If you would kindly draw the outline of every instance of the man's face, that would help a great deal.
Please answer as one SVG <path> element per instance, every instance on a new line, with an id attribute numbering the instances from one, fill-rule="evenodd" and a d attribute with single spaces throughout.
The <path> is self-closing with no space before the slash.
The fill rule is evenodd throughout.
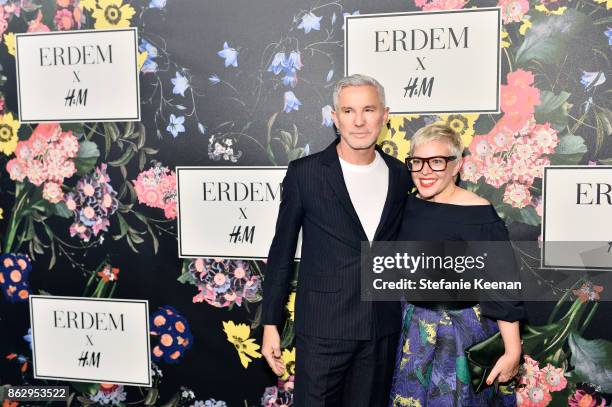
<path id="1" fill-rule="evenodd" d="M 342 89 L 339 94 L 337 110 L 332 113 L 332 118 L 336 126 L 340 133 L 341 143 L 353 150 L 366 150 L 372 148 L 375 144 L 384 123 L 386 123 L 388 118 L 388 109 L 384 107 L 379 99 L 375 86 L 365 85 L 363 86 L 349 86 Z"/>

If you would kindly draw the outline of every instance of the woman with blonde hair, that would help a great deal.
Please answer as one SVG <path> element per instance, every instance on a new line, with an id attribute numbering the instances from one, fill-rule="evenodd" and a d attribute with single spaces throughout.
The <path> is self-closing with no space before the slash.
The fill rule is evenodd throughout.
<path id="1" fill-rule="evenodd" d="M 521 302 L 431 302 L 405 303 L 403 310 L 403 327 L 397 356 L 390 402 L 391 406 L 437 407 L 460 406 L 516 406 L 516 397 L 510 386 L 503 390 L 490 386 L 495 381 L 502 383 L 510 380 L 517 374 L 521 351 L 521 344 L 518 321 L 526 316 Z M 417 131 L 412 138 L 410 152 L 406 162 L 417 190 L 407 198 L 402 225 L 397 240 L 404 241 L 508 241 L 509 237 L 505 224 L 488 201 L 458 186 L 456 182 L 461 169 L 463 149 L 460 137 L 447 125 L 431 124 Z M 464 349 L 493 335 L 501 330 L 505 352 L 496 362 L 486 380 L 487 388 L 477 393 L 472 389 Z"/>

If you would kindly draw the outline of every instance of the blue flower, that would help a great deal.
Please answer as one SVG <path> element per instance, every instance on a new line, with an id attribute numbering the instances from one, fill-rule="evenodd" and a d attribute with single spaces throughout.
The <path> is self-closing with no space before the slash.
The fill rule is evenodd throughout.
<path id="1" fill-rule="evenodd" d="M 349 12 L 343 13 L 343 17 L 349 16 L 360 15 L 360 13 L 358 9 L 357 11 L 356 11 L 352 13 L 347 13 Z M 345 24 L 343 24 L 342 28 L 344 31 L 345 27 Z"/>
<path id="2" fill-rule="evenodd" d="M 23 338 L 29 345 L 31 350 L 32 348 L 32 330 L 33 329 L 29 328 L 27 334 L 28 335 L 24 335 Z"/>
<path id="3" fill-rule="evenodd" d="M 237 56 L 238 58 L 238 51 L 237 51 L 233 48 L 229 47 L 228 43 L 224 41 L 224 46 L 223 50 L 219 51 L 218 51 L 217 55 L 220 57 L 225 59 L 225 67 L 231 66 L 238 67 Z"/>
<path id="4" fill-rule="evenodd" d="M 300 23 L 297 28 L 299 29 L 303 29 L 306 34 L 313 30 L 320 30 L 320 20 L 323 18 L 317 16 L 311 12 L 310 12 L 303 15 Z"/>
<path id="5" fill-rule="evenodd" d="M 203 407 L 227 407 L 227 405 L 224 401 L 212 399 L 213 398 L 206 400 L 204 404 L 203 403 Z"/>
<path id="6" fill-rule="evenodd" d="M 289 70 L 300 70 L 303 66 L 302 62 L 301 61 L 301 55 L 300 53 L 296 51 L 292 51 L 286 61 L 286 68 Z"/>
<path id="7" fill-rule="evenodd" d="M 172 134 L 174 138 L 176 138 L 180 132 L 184 132 L 185 128 L 183 124 L 185 120 L 184 116 L 181 116 L 177 117 L 173 114 L 172 113 L 169 120 L 170 124 L 168 125 L 166 130 Z"/>
<path id="8" fill-rule="evenodd" d="M 583 71 L 581 79 L 581 83 L 585 89 L 591 88 L 602 84 L 607 80 L 603 72 L 591 72 Z"/>
<path id="9" fill-rule="evenodd" d="M 303 105 L 302 104 L 297 98 L 293 92 L 292 91 L 288 91 L 284 93 L 284 112 L 287 113 L 291 112 L 293 110 L 299 110 L 299 106 Z"/>
<path id="10" fill-rule="evenodd" d="M 277 75 L 283 70 L 287 63 L 286 62 L 285 52 L 280 52 L 275 54 L 271 63 L 267 70 L 268 72 L 272 72 L 276 75 Z"/>
<path id="11" fill-rule="evenodd" d="M 297 83 L 297 75 L 295 70 L 290 70 L 292 71 L 287 72 L 285 76 L 283 78 L 283 83 L 286 87 L 287 86 L 295 87 Z"/>
<path id="12" fill-rule="evenodd" d="M 332 107 L 329 105 L 327 105 L 322 108 L 322 125 L 327 127 L 331 127 L 333 125 L 332 114 Z"/>
<path id="13" fill-rule="evenodd" d="M 188 79 L 184 76 L 182 76 L 177 70 L 175 78 L 172 78 L 171 81 L 174 86 L 173 89 L 173 94 L 181 94 L 181 96 L 185 96 L 184 93 L 187 89 L 189 85 Z"/>
<path id="14" fill-rule="evenodd" d="M 216 74 L 212 74 L 208 79 L 211 84 L 215 85 L 221 82 L 220 78 Z"/>
<path id="15" fill-rule="evenodd" d="M 612 28 L 608 27 L 607 26 L 607 30 L 603 33 L 608 37 L 608 42 L 612 49 Z"/>
<path id="16" fill-rule="evenodd" d="M 142 73 L 153 73 L 157 71 L 158 65 L 154 60 L 158 55 L 158 51 L 156 47 L 155 47 L 146 40 L 142 38 L 139 48 L 139 52 L 147 52 L 147 58 L 144 63 L 141 69 Z"/>
<path id="17" fill-rule="evenodd" d="M 149 6 L 149 8 L 153 8 L 162 9 L 166 6 L 166 0 L 151 0 Z"/>

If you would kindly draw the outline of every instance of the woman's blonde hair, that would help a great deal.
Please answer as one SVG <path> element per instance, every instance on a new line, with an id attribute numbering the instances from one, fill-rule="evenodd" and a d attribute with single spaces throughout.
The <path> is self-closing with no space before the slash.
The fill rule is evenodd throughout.
<path id="1" fill-rule="evenodd" d="M 433 123 L 419 129 L 412 137 L 409 155 L 412 156 L 416 147 L 431 141 L 439 141 L 447 143 L 449 147 L 450 155 L 461 158 L 463 153 L 464 147 L 460 137 L 450 126 L 440 123 Z"/>

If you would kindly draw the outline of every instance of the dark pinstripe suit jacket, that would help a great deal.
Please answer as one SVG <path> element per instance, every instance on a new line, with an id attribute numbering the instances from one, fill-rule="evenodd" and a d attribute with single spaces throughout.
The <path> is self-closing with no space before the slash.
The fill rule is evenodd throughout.
<path id="1" fill-rule="evenodd" d="M 362 340 L 382 337 L 400 330 L 401 322 L 400 304 L 396 302 L 360 302 L 360 258 L 361 242 L 368 240 L 348 194 L 336 149 L 337 140 L 322 152 L 291 162 L 283 182 L 282 200 L 279 211 L 275 235 L 270 249 L 263 287 L 262 324 L 282 324 L 285 316 L 285 307 L 293 271 L 293 260 L 299 232 L 302 227 L 302 249 L 295 308 L 295 331 L 299 333 L 324 338 Z M 411 181 L 407 170 L 402 163 L 378 149 L 389 170 L 389 182 L 388 193 L 378 229 L 375 234 L 375 240 L 394 240 L 399 227 L 404 203 Z"/>

